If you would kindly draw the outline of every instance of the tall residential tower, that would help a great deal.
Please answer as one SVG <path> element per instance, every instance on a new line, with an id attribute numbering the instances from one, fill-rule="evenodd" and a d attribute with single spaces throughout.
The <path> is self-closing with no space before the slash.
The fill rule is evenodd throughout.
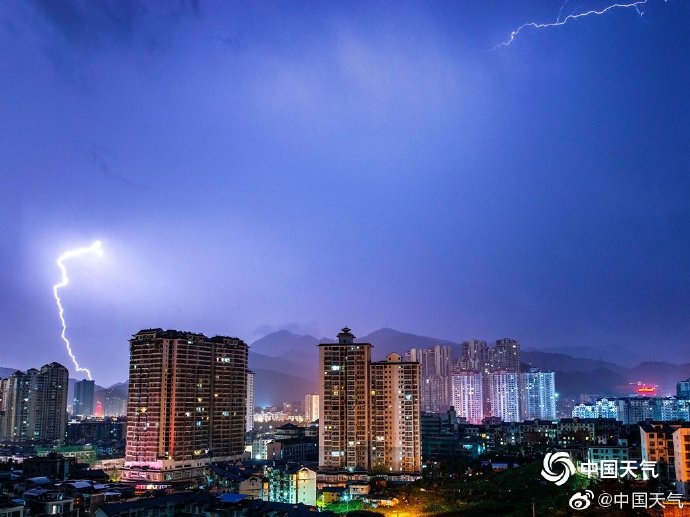
<path id="1" fill-rule="evenodd" d="M 400 355 L 392 353 L 387 356 L 385 361 L 372 362 L 370 366 L 371 422 L 371 467 L 377 471 L 400 472 L 421 472 L 421 449 L 419 375 L 420 365 L 416 362 L 402 362 Z"/>
<path id="2" fill-rule="evenodd" d="M 18 371 L 0 382 L 0 392 L 2 392 L 2 409 L 5 413 L 1 421 L 0 430 L 0 439 L 11 441 L 32 441 L 61 443 L 65 440 L 67 421 L 68 370 L 59 363 L 55 362 L 42 366 L 40 370 L 32 368 L 25 373 Z"/>
<path id="3" fill-rule="evenodd" d="M 134 481 L 189 484 L 203 475 L 203 469 L 212 461 L 239 459 L 243 454 L 247 399 L 247 368 L 248 346 L 238 338 L 219 336 L 208 338 L 202 334 L 158 329 L 141 330 L 130 339 L 129 393 L 127 417 L 127 443 L 123 480 Z"/>
<path id="4" fill-rule="evenodd" d="M 420 376 L 420 388 L 421 410 L 425 412 L 440 413 L 447 411 L 451 403 L 451 387 L 452 353 L 450 346 L 438 345 L 427 349 L 414 348 L 405 353 L 404 362 L 417 362 L 421 365 Z"/>
<path id="5" fill-rule="evenodd" d="M 346 326 L 337 336 L 338 344 L 319 344 L 320 362 L 320 381 L 319 466 L 328 469 L 370 469 L 369 447 L 370 436 L 369 405 L 369 367 L 372 345 L 368 343 L 354 343 L 354 336 Z"/>
<path id="6" fill-rule="evenodd" d="M 75 415 L 79 415 L 85 417 L 90 417 L 94 416 L 94 401 L 95 381 L 86 379 L 74 383 L 74 392 L 72 408 L 72 413 Z"/>
<path id="7" fill-rule="evenodd" d="M 320 375 L 319 466 L 325 470 L 376 470 L 399 473 L 418 473 L 421 469 L 420 392 L 419 388 L 420 366 L 417 362 L 402 361 L 398 354 L 389 354 L 385 361 L 371 362 L 371 343 L 356 343 L 349 328 L 342 328 L 336 344 L 320 344 Z"/>

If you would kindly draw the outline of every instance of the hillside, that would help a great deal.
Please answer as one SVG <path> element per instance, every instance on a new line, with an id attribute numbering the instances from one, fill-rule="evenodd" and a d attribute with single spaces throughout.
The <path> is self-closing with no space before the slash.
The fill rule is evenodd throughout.
<path id="1" fill-rule="evenodd" d="M 374 347 L 372 354 L 374 360 L 383 360 L 385 356 L 391 353 L 397 353 L 402 355 L 404 352 L 412 348 L 428 348 L 437 345 L 446 345 L 454 347 L 454 353 L 457 353 L 457 344 L 446 340 L 430 337 L 401 332 L 390 328 L 383 328 L 358 338 L 355 341 L 371 343 Z"/>
<path id="2" fill-rule="evenodd" d="M 521 352 L 521 362 L 541 369 L 568 372 L 591 372 L 599 370 L 606 370 L 623 375 L 628 369 L 620 365 L 593 359 L 578 358 L 559 353 L 551 353 L 543 351 L 529 351 L 525 352 Z"/>

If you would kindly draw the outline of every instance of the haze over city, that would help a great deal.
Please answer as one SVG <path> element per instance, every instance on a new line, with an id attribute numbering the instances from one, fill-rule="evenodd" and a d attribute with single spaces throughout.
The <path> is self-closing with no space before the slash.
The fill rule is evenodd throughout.
<path id="1" fill-rule="evenodd" d="M 687 362 L 690 300 L 690 151 L 686 143 L 690 128 L 690 3 L 648 0 L 639 9 L 622 9 L 555 27 L 522 31 L 509 46 L 497 46 L 524 23 L 554 21 L 561 2 L 479 2 L 303 4 L 118 3 L 3 2 L 0 6 L 1 175 L 0 202 L 0 326 L 4 333 L 0 367 L 35 367 L 37 356 L 72 368 L 60 339 L 60 324 L 51 290 L 61 276 L 55 260 L 65 251 L 102 240 L 104 256 L 77 258 L 69 263 L 71 284 L 61 292 L 74 350 L 100 385 L 126 380 L 129 336 L 142 328 L 159 327 L 237 336 L 249 343 L 279 329 L 331 339 L 346 324 L 362 336 L 383 327 L 450 340 L 516 338 L 526 348 L 619 346 L 644 357 Z M 586 1 L 593 10 L 607 4 Z"/>

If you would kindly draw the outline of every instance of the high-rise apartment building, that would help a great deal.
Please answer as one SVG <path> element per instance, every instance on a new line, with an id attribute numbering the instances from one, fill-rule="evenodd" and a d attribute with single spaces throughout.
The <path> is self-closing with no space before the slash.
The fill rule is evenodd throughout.
<path id="1" fill-rule="evenodd" d="M 493 371 L 488 374 L 488 381 L 490 393 L 491 416 L 500 418 L 506 422 L 515 422 L 520 421 L 520 374 L 516 372 L 498 371 Z"/>
<path id="2" fill-rule="evenodd" d="M 0 383 L 0 391 L 2 395 L 5 414 L 0 427 L 0 439 L 12 441 L 38 441 L 63 443 L 65 438 L 67 419 L 68 370 L 58 363 L 54 362 L 37 369 L 29 369 L 26 373 L 18 371 Z"/>
<path id="3" fill-rule="evenodd" d="M 343 328 L 338 335 L 338 344 L 319 344 L 320 355 L 321 383 L 319 421 L 319 465 L 324 470 L 369 470 L 374 467 L 389 472 L 419 472 L 421 467 L 419 362 L 403 362 L 398 354 L 390 354 L 385 361 L 371 362 L 371 344 L 354 342 L 355 337 L 349 328 Z"/>
<path id="4" fill-rule="evenodd" d="M 50 440 L 64 442 L 67 425 L 67 415 L 68 369 L 58 363 L 55 362 L 42 366 L 39 372 L 39 387 L 42 399 L 39 408 L 42 413 L 39 418 L 39 423 L 43 440 Z"/>
<path id="5" fill-rule="evenodd" d="M 415 348 L 406 352 L 404 358 L 405 362 L 417 362 L 421 365 L 420 374 L 420 384 L 421 410 L 430 413 L 441 413 L 447 411 L 451 403 L 451 387 L 452 353 L 450 346 L 438 345 L 427 349 Z"/>
<path id="6" fill-rule="evenodd" d="M 7 400 L 9 396 L 9 389 L 10 383 L 9 378 L 0 379 L 0 413 L 4 415 L 4 413 L 6 410 L 6 406 Z M 2 436 L 2 420 L 0 417 L 0 436 Z"/>
<path id="7" fill-rule="evenodd" d="M 462 343 L 461 348 L 461 357 L 459 363 L 459 369 L 466 371 L 488 372 L 490 366 L 489 359 L 489 348 L 486 341 L 472 339 Z"/>
<path id="8" fill-rule="evenodd" d="M 490 353 L 490 362 L 492 370 L 502 370 L 508 372 L 520 373 L 520 345 L 516 340 L 505 338 L 496 341 L 495 345 Z"/>
<path id="9" fill-rule="evenodd" d="M 319 405 L 320 396 L 317 394 L 306 394 L 304 404 L 305 422 L 310 423 L 319 420 Z"/>
<path id="10" fill-rule="evenodd" d="M 403 362 L 399 354 L 389 354 L 384 361 L 370 363 L 371 423 L 371 467 L 374 469 L 393 472 L 421 472 L 421 445 L 419 380 L 420 365 L 416 362 Z"/>
<path id="11" fill-rule="evenodd" d="M 123 480 L 168 484 L 178 483 L 187 485 L 202 477 L 204 468 L 212 461 L 239 459 L 243 453 L 247 408 L 247 368 L 248 346 L 238 338 L 219 336 L 208 338 L 202 334 L 158 329 L 141 330 L 130 339 L 129 393 L 127 417 L 127 442 Z"/>
<path id="12" fill-rule="evenodd" d="M 571 414 L 573 418 L 578 418 L 589 419 L 593 418 L 614 419 L 618 420 L 619 418 L 618 405 L 616 399 L 610 399 L 604 398 L 588 404 L 582 403 L 574 407 Z"/>
<path id="13" fill-rule="evenodd" d="M 247 374 L 247 391 L 246 414 L 246 432 L 252 431 L 254 427 L 254 422 L 253 418 L 255 406 L 255 394 L 254 390 L 255 382 L 255 373 L 248 369 Z"/>
<path id="14" fill-rule="evenodd" d="M 648 420 L 652 420 L 654 416 L 653 411 L 653 400 L 646 397 L 621 397 L 616 400 L 618 408 L 617 417 L 625 424 L 636 424 Z"/>
<path id="15" fill-rule="evenodd" d="M 346 326 L 337 336 L 338 344 L 318 344 L 320 357 L 320 388 L 319 466 L 328 469 L 361 469 L 368 470 L 370 466 L 369 448 L 370 438 L 369 391 L 369 367 L 372 345 L 368 343 L 354 343 L 354 336 Z"/>
<path id="16" fill-rule="evenodd" d="M 490 372 L 520 373 L 520 346 L 516 340 L 505 338 L 497 341 L 493 347 L 489 347 L 485 341 L 473 339 L 463 342 L 461 348 L 461 357 L 457 364 L 456 370 L 478 372 L 482 372 L 483 412 L 484 416 L 499 416 L 492 413 L 493 409 L 491 396 L 492 390 L 490 383 Z"/>
<path id="17" fill-rule="evenodd" d="M 676 395 L 678 399 L 690 399 L 690 377 L 689 379 L 682 381 L 677 382 L 677 393 Z"/>
<path id="18" fill-rule="evenodd" d="M 79 416 L 90 417 L 94 416 L 94 397 L 95 381 L 86 379 L 82 380 L 76 381 L 74 385 L 74 392 L 72 408 L 72 413 Z"/>
<path id="19" fill-rule="evenodd" d="M 483 375 L 489 375 L 478 371 L 464 371 L 460 370 L 452 373 L 452 404 L 458 417 L 463 417 L 469 422 L 475 424 L 481 423 L 485 415 L 484 414 Z"/>
<path id="20" fill-rule="evenodd" d="M 18 371 L 12 374 L 4 383 L 4 389 L 6 393 L 5 408 L 5 414 L 2 420 L 2 431 L 1 436 L 3 440 L 18 441 L 24 441 L 33 440 L 35 435 L 39 432 L 40 426 L 38 419 L 41 412 L 38 408 L 41 398 L 39 390 L 38 369 L 32 368 L 24 372 Z"/>
<path id="21" fill-rule="evenodd" d="M 532 420 L 536 419 L 545 420 L 556 420 L 556 405 L 555 372 L 543 372 L 533 368 L 529 372 L 521 373 L 521 408 L 522 420 Z"/>

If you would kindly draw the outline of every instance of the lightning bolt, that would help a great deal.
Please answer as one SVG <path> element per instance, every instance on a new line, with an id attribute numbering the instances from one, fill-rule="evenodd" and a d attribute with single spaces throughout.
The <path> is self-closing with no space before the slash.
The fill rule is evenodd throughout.
<path id="1" fill-rule="evenodd" d="M 85 372 L 89 380 L 92 380 L 91 372 L 86 368 L 80 367 L 72 350 L 69 340 L 66 335 L 67 327 L 64 315 L 64 309 L 58 291 L 68 285 L 69 281 L 67 273 L 67 269 L 64 263 L 67 260 L 87 254 L 94 254 L 97 256 L 102 256 L 102 245 L 100 241 L 95 241 L 88 247 L 84 247 L 68 251 L 59 256 L 56 263 L 61 272 L 61 281 L 53 286 L 53 293 L 58 309 L 58 313 L 62 326 L 61 337 L 65 344 L 67 352 L 73 363 L 77 372 Z"/>
<path id="2" fill-rule="evenodd" d="M 495 48 L 511 45 L 520 33 L 522 31 L 527 28 L 531 28 L 536 30 L 540 29 L 556 27 L 564 25 L 573 20 L 590 16 L 596 16 L 603 15 L 613 10 L 620 9 L 634 9 L 639 16 L 643 16 L 642 5 L 646 4 L 648 0 L 639 0 L 634 2 L 624 3 L 618 3 L 612 4 L 600 10 L 591 10 L 574 14 L 570 14 L 562 18 L 563 10 L 565 6 L 568 2 L 567 1 L 562 5 L 557 18 L 555 22 L 543 23 L 529 22 L 520 26 L 512 32 L 508 40 L 499 44 Z"/>

